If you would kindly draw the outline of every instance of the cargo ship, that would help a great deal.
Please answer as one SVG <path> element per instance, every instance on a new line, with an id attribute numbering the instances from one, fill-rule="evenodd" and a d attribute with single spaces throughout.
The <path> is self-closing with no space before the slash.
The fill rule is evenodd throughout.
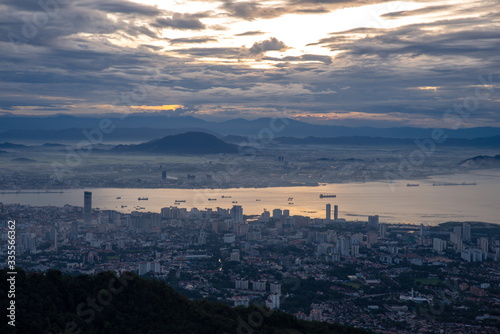
<path id="1" fill-rule="evenodd" d="M 474 186 L 478 184 L 475 182 L 469 182 L 455 183 L 445 182 L 443 183 L 434 183 L 431 185 L 436 186 L 460 186 L 458 185 L 467 186 Z"/>
<path id="2" fill-rule="evenodd" d="M 138 200 L 140 201 L 144 200 L 148 200 L 148 198 L 146 197 L 141 197 L 143 198 L 139 197 Z"/>
<path id="3" fill-rule="evenodd" d="M 336 198 L 336 195 L 334 194 L 326 193 L 324 194 L 320 194 L 319 197 L 322 198 Z"/>

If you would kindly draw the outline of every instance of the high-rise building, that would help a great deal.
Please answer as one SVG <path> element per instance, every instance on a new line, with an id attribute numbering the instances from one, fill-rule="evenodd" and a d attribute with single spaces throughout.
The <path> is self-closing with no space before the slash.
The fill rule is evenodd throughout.
<path id="1" fill-rule="evenodd" d="M 326 220 L 331 220 L 331 204 L 326 204 L 326 214 L 325 216 Z"/>
<path id="2" fill-rule="evenodd" d="M 350 238 L 346 237 L 340 237 L 339 240 L 339 251 L 341 255 L 346 256 L 350 256 L 350 247 L 351 241 L 350 243 Z"/>
<path id="3" fill-rule="evenodd" d="M 76 239 L 77 235 L 78 237 L 79 229 L 79 225 L 78 221 L 73 221 L 71 224 L 69 232 L 69 234 L 72 239 Z"/>
<path id="4" fill-rule="evenodd" d="M 369 249 L 372 245 L 378 243 L 378 239 L 377 234 L 376 232 L 368 232 L 367 235 L 367 245 Z"/>
<path id="5" fill-rule="evenodd" d="M 338 220 L 338 205 L 334 205 L 334 220 Z"/>
<path id="6" fill-rule="evenodd" d="M 238 205 L 234 205 L 231 210 L 231 216 L 234 222 L 243 222 L 243 211 L 242 206 Z"/>
<path id="7" fill-rule="evenodd" d="M 469 242 L 471 241 L 471 228 L 470 224 L 466 223 L 463 223 L 462 228 L 462 236 L 464 241 Z"/>
<path id="8" fill-rule="evenodd" d="M 91 222 L 92 214 L 92 192 L 85 191 L 84 194 L 84 212 L 83 210 L 84 216 L 84 221 L 87 225 L 88 224 Z"/>
<path id="9" fill-rule="evenodd" d="M 58 232 L 56 228 L 54 231 L 54 249 L 57 250 L 58 248 Z"/>
<path id="10" fill-rule="evenodd" d="M 151 272 L 156 273 L 160 273 L 161 271 L 160 263 L 158 262 L 139 262 L 138 269 L 138 274 L 140 275 L 144 275 L 147 273 Z"/>
<path id="11" fill-rule="evenodd" d="M 240 262 L 240 254 L 239 250 L 233 250 L 231 254 L 230 255 L 230 261 L 233 261 Z"/>
<path id="12" fill-rule="evenodd" d="M 359 244 L 355 243 L 354 243 L 352 244 L 351 245 L 351 256 L 356 257 L 358 257 L 360 253 L 359 250 Z"/>
<path id="13" fill-rule="evenodd" d="M 270 292 L 273 294 L 281 295 L 281 284 L 276 282 L 271 282 L 270 285 Z"/>
<path id="14" fill-rule="evenodd" d="M 270 309 L 279 309 L 280 307 L 280 296 L 276 294 L 271 294 L 266 300 L 266 307 L 268 307 Z"/>
<path id="15" fill-rule="evenodd" d="M 387 225 L 385 224 L 380 224 L 379 227 L 379 234 L 380 238 L 386 238 L 387 232 Z"/>
<path id="16" fill-rule="evenodd" d="M 477 242 L 478 242 L 478 246 L 483 252 L 488 253 L 489 247 L 489 243 L 487 238 L 483 237 L 482 237 L 480 238 L 479 238 Z"/>
<path id="17" fill-rule="evenodd" d="M 379 217 L 378 215 L 374 215 L 372 216 L 368 216 L 368 222 L 369 224 L 375 226 L 373 227 L 378 227 L 379 221 Z"/>
<path id="18" fill-rule="evenodd" d="M 266 281 L 262 280 L 258 281 L 253 281 L 252 284 L 252 289 L 255 291 L 266 291 Z"/>
<path id="19" fill-rule="evenodd" d="M 272 217 L 277 219 L 281 218 L 283 214 L 281 209 L 274 209 L 272 215 Z"/>
<path id="20" fill-rule="evenodd" d="M 249 284 L 248 280 L 241 280 L 237 279 L 235 283 L 235 288 L 239 290 L 248 290 Z"/>
<path id="21" fill-rule="evenodd" d="M 284 210 L 283 211 L 283 216 L 285 217 L 289 217 L 290 215 L 290 210 L 286 209 Z"/>
<path id="22" fill-rule="evenodd" d="M 454 244 L 455 245 L 459 243 L 462 239 L 459 237 L 461 236 L 456 233 L 450 233 L 450 242 Z"/>
<path id="23" fill-rule="evenodd" d="M 454 243 L 454 249 L 456 252 L 460 252 L 464 250 L 463 243 L 463 242 L 460 238 L 455 245 Z"/>
<path id="24" fill-rule="evenodd" d="M 438 238 L 433 238 L 433 250 L 434 250 L 438 252 L 443 252 L 446 247 L 446 241 Z"/>
<path id="25" fill-rule="evenodd" d="M 309 317 L 310 322 L 311 321 L 323 321 L 322 312 L 320 309 L 311 309 Z"/>

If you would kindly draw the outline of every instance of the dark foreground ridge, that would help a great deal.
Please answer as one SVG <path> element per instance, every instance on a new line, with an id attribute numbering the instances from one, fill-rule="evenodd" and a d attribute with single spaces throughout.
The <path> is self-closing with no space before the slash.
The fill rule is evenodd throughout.
<path id="1" fill-rule="evenodd" d="M 176 154 L 217 154 L 221 153 L 232 154 L 238 152 L 238 145 L 227 143 L 210 134 L 199 132 L 187 132 L 182 134 L 165 136 L 165 137 L 136 145 L 119 145 L 112 149 L 116 151 L 133 152 L 153 153 Z"/>
<path id="2" fill-rule="evenodd" d="M 201 334 L 205 333 L 222 334 L 350 334 L 364 334 L 368 331 L 339 325 L 299 320 L 288 314 L 259 307 L 233 308 L 223 304 L 204 301 L 191 301 L 178 293 L 164 283 L 153 279 L 144 279 L 132 273 L 123 273 L 120 277 L 111 272 L 105 272 L 94 275 L 72 276 L 52 269 L 45 273 L 30 273 L 18 269 L 16 277 L 16 324 L 15 328 L 6 324 L 7 298 L 1 298 L 2 317 L 4 320 L 0 326 L 0 333 L 23 333 L 56 334 L 62 333 L 151 334 Z M 0 270 L 0 292 L 5 296 L 8 290 L 7 270 Z"/>

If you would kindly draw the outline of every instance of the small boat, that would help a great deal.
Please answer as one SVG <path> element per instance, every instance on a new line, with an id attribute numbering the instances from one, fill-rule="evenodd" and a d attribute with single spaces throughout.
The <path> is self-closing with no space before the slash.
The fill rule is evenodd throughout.
<path id="1" fill-rule="evenodd" d="M 214 198 L 208 198 L 209 201 L 215 201 L 218 199 Z"/>
<path id="2" fill-rule="evenodd" d="M 320 194 L 319 197 L 322 198 L 336 198 L 336 195 L 334 194 L 327 193 L 325 194 Z"/>
<path id="3" fill-rule="evenodd" d="M 418 184 L 413 184 L 409 183 L 408 182 L 407 187 L 415 187 L 420 185 Z"/>
<path id="4" fill-rule="evenodd" d="M 176 203 L 186 202 L 186 200 L 175 200 Z"/>
<path id="5" fill-rule="evenodd" d="M 287 203 L 290 205 L 291 205 L 295 204 L 292 202 Z"/>
<path id="6" fill-rule="evenodd" d="M 121 208 L 123 208 L 127 207 L 127 205 L 121 205 Z"/>
<path id="7" fill-rule="evenodd" d="M 232 203 L 239 203 L 236 201 L 232 201 Z"/>
<path id="8" fill-rule="evenodd" d="M 224 195 L 220 198 L 230 198 L 233 196 L 224 196 Z"/>
<path id="9" fill-rule="evenodd" d="M 289 197 L 288 200 L 288 201 L 292 201 L 293 199 L 293 197 Z"/>
<path id="10" fill-rule="evenodd" d="M 261 201 L 261 199 L 256 199 L 256 201 Z"/>
<path id="11" fill-rule="evenodd" d="M 116 199 L 121 199 L 121 197 L 116 197 Z"/>
<path id="12" fill-rule="evenodd" d="M 138 199 L 139 201 L 144 200 L 148 200 L 148 198 L 146 197 L 141 197 L 143 198 L 139 197 Z"/>

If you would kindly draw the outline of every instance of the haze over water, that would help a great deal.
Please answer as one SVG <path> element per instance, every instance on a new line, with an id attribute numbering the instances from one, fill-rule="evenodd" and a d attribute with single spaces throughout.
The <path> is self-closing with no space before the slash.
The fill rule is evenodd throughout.
<path id="1" fill-rule="evenodd" d="M 463 174 L 435 176 L 425 180 L 401 180 L 394 183 L 378 182 L 334 184 L 328 184 L 315 187 L 240 188 L 236 189 L 132 189 L 104 188 L 84 189 L 93 192 L 93 207 L 128 212 L 136 210 L 138 206 L 143 207 L 140 211 L 160 212 L 161 207 L 175 206 L 200 209 L 221 207 L 229 208 L 235 205 L 242 205 L 246 214 L 260 214 L 265 209 L 271 211 L 276 208 L 289 209 L 291 215 L 305 215 L 318 218 L 325 218 L 325 204 L 339 205 L 339 217 L 349 220 L 366 220 L 367 215 L 379 215 L 381 222 L 435 225 L 447 221 L 481 221 L 500 224 L 500 170 L 481 170 Z M 39 194 L 29 193 L 0 193 L 0 202 L 27 204 L 37 206 L 51 205 L 60 206 L 67 204 L 83 206 L 83 189 L 68 189 L 61 193 L 43 193 Z M 442 182 L 457 183 L 476 181 L 477 185 L 433 186 L 432 184 Z M 319 198 L 320 193 L 336 193 L 336 198 Z M 418 183 L 419 187 L 407 187 L 408 183 Z M 147 201 L 139 201 L 138 197 L 148 197 Z M 179 204 L 173 204 L 177 200 L 186 200 Z M 231 196 L 231 198 L 221 198 L 221 196 Z M 209 201 L 208 197 L 217 199 Z"/>

